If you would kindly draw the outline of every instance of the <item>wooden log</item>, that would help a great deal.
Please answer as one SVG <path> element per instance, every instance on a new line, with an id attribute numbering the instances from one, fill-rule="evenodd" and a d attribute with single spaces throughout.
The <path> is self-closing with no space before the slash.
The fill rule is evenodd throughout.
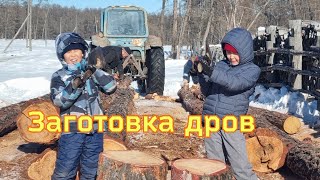
<path id="1" fill-rule="evenodd" d="M 44 114 L 44 118 L 43 123 L 44 123 L 44 128 L 48 123 L 46 116 L 51 115 L 58 116 L 59 118 L 59 114 L 57 108 L 48 100 L 42 100 L 40 101 L 33 101 L 32 104 L 25 108 L 20 114 L 17 119 L 17 124 L 20 135 L 23 139 L 29 142 L 47 144 L 53 143 L 59 138 L 61 133 L 57 132 L 50 132 L 45 128 L 44 129 L 43 131 L 39 132 L 31 132 L 29 131 L 29 127 L 33 127 L 34 128 L 40 126 L 36 123 L 34 124 L 32 123 L 33 119 L 37 119 L 40 117 L 36 116 L 30 116 L 28 113 L 31 111 L 40 111 Z"/>
<path id="2" fill-rule="evenodd" d="M 33 103 L 38 102 L 42 100 L 49 100 L 49 95 L 44 95 L 44 96 L 25 101 L 15 104 L 1 108 L 0 109 L 0 137 L 16 129 L 17 127 L 16 122 L 16 118 L 20 115 L 22 110 L 26 107 Z"/>
<path id="3" fill-rule="evenodd" d="M 315 180 L 319 180 L 320 178 L 320 147 L 315 147 L 314 145 L 308 144 L 299 144 L 290 149 L 290 150 L 287 156 L 286 163 L 287 167 L 293 172 L 298 175 L 304 179 Z"/>
<path id="4" fill-rule="evenodd" d="M 103 107 L 106 111 L 106 113 L 109 117 L 113 115 L 121 115 L 124 120 L 125 120 L 127 115 L 130 114 L 134 114 L 136 111 L 133 100 L 134 98 L 134 90 L 129 87 L 129 86 L 131 82 L 131 78 L 127 77 L 126 78 L 118 82 L 117 86 L 117 90 L 111 95 L 106 95 L 101 93 L 100 95 L 102 102 Z M 125 130 L 120 133 L 115 133 L 108 131 L 105 133 L 109 136 L 115 139 L 118 139 L 122 141 L 125 141 L 126 137 L 126 132 Z M 126 124 L 124 124 L 125 128 Z"/>
<path id="5" fill-rule="evenodd" d="M 182 100 L 182 103 L 186 110 L 190 112 L 190 114 L 195 115 L 201 115 L 202 113 L 203 105 L 203 101 L 202 101 L 194 96 L 194 94 L 189 88 L 184 86 L 184 87 L 179 90 L 178 93 L 179 98 Z"/>
<path id="6" fill-rule="evenodd" d="M 300 129 L 302 125 L 300 120 L 297 117 L 291 116 L 287 118 L 286 118 L 283 124 L 283 130 L 289 134 L 294 134 L 298 132 L 299 132 Z"/>
<path id="7" fill-rule="evenodd" d="M 32 163 L 28 169 L 28 175 L 30 179 L 37 180 L 50 180 L 54 170 L 55 166 L 56 159 L 57 153 L 55 150 L 47 149 L 40 155 L 38 159 L 34 160 L 36 161 Z"/>
<path id="8" fill-rule="evenodd" d="M 100 180 L 118 179 L 125 180 L 137 179 L 156 180 L 165 180 L 167 175 L 167 167 L 166 163 L 162 160 L 142 152 L 136 151 L 108 151 L 100 155 L 98 173 L 97 179 Z"/>
<path id="9" fill-rule="evenodd" d="M 180 159 L 178 160 L 177 160 L 172 163 L 171 174 L 171 180 L 175 180 L 204 179 L 212 180 L 217 179 L 225 179 L 223 180 L 233 179 L 233 177 L 232 173 L 230 169 L 226 164 L 222 162 L 217 160 L 205 159 Z"/>
<path id="10" fill-rule="evenodd" d="M 103 151 L 104 152 L 112 150 L 127 150 L 127 147 L 121 142 L 117 140 L 109 138 L 104 138 Z"/>
<path id="11" fill-rule="evenodd" d="M 288 149 L 286 145 L 279 137 L 276 133 L 269 129 L 265 128 L 257 128 L 254 132 L 247 134 L 246 143 L 246 147 L 249 160 L 253 167 L 253 170 L 260 172 L 272 172 L 282 167 L 285 163 L 285 159 L 288 152 Z"/>

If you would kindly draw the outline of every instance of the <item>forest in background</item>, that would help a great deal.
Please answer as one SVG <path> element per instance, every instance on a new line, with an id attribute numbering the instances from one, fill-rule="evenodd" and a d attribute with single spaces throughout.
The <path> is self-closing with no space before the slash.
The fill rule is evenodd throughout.
<path id="1" fill-rule="evenodd" d="M 320 20 L 320 0 L 169 0 L 162 0 L 162 7 L 159 7 L 159 12 L 149 13 L 148 16 L 149 32 L 162 38 L 164 44 L 169 44 L 179 48 L 182 45 L 190 46 L 197 42 L 203 45 L 206 41 L 211 44 L 219 43 L 224 34 L 233 27 L 243 27 L 248 29 L 254 34 L 259 26 L 267 26 L 271 25 L 284 26 L 288 26 L 288 20 L 294 19 L 311 20 Z M 47 39 L 54 39 L 60 32 L 73 31 L 78 33 L 87 39 L 99 29 L 100 25 L 100 14 L 101 8 L 79 9 L 72 7 L 64 7 L 55 4 L 50 5 L 47 0 L 33 0 L 32 13 L 32 39 L 44 39 L 46 34 Z M 0 38 L 7 39 L 11 39 L 16 33 L 27 16 L 28 8 L 28 0 L 0 0 Z M 25 38 L 27 30 L 25 25 L 17 37 L 18 38 Z"/>

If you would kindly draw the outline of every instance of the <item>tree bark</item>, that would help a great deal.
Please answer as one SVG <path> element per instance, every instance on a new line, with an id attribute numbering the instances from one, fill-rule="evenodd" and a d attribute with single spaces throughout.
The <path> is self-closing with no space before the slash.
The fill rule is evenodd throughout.
<path id="1" fill-rule="evenodd" d="M 318 180 L 320 176 L 320 148 L 314 146 L 310 144 L 300 144 L 290 149 L 290 150 L 287 156 L 286 163 L 287 167 L 293 171 L 291 172 L 293 172 L 298 175 L 305 179 L 316 180 Z"/>
<path id="2" fill-rule="evenodd" d="M 49 95 L 44 95 L 44 96 L 37 98 L 32 99 L 27 101 L 25 101 L 15 104 L 9 105 L 11 106 L 4 107 L 0 109 L 0 136 L 2 136 L 16 129 L 17 128 L 16 121 L 17 117 L 21 114 L 22 110 L 23 110 L 31 104 L 32 104 L 35 102 L 39 102 L 45 100 L 49 100 Z"/>
<path id="3" fill-rule="evenodd" d="M 106 95 L 102 93 L 100 93 L 103 108 L 105 109 L 108 116 L 109 117 L 113 115 L 120 115 L 125 120 L 127 115 L 130 114 L 134 114 L 136 111 L 133 100 L 134 96 L 134 90 L 129 87 L 130 83 L 131 83 L 131 79 L 128 77 L 118 83 L 117 88 L 117 90 L 111 95 Z M 111 137 L 115 139 L 118 139 L 124 142 L 126 139 L 126 131 L 124 130 L 120 133 L 114 133 L 107 130 L 106 134 Z M 126 127 L 126 123 L 124 123 L 124 127 Z"/>
<path id="4" fill-rule="evenodd" d="M 187 21 L 190 15 L 191 5 L 192 0 L 191 2 L 191 0 L 187 0 L 187 8 L 186 13 L 183 20 L 180 33 L 179 34 L 178 41 L 177 52 L 177 56 L 179 59 L 180 55 L 180 51 L 181 43 L 183 42 L 185 29 L 186 27 Z"/>
<path id="5" fill-rule="evenodd" d="M 164 32 L 164 23 L 165 13 L 165 9 L 166 1 L 168 0 L 162 0 L 162 7 L 160 19 L 160 24 L 161 38 L 161 39 L 163 43 L 165 39 L 163 38 L 165 37 Z"/>
<path id="6" fill-rule="evenodd" d="M 226 164 L 222 162 L 217 160 L 203 159 L 180 159 L 173 162 L 171 172 L 171 179 L 174 180 L 178 180 L 199 179 L 208 179 L 212 180 L 225 179 L 223 180 L 233 179 L 233 175 L 230 169 Z"/>
<path id="7" fill-rule="evenodd" d="M 167 167 L 166 163 L 162 160 L 142 152 L 136 151 L 109 151 L 100 155 L 97 180 L 112 179 L 116 179 L 129 180 L 133 179 L 160 180 L 165 180 L 167 175 Z"/>
<path id="8" fill-rule="evenodd" d="M 174 3 L 173 12 L 173 22 L 172 39 L 172 49 L 173 57 L 171 58 L 175 59 L 180 57 L 177 57 L 177 34 L 178 18 L 178 7 L 177 9 L 178 4 L 178 0 L 174 0 L 173 3 Z"/>

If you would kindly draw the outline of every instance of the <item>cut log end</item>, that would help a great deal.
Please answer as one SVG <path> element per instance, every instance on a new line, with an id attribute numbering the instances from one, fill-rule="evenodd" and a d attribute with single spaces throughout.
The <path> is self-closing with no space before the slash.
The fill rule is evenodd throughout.
<path id="1" fill-rule="evenodd" d="M 297 117 L 291 116 L 289 117 L 284 121 L 283 128 L 286 133 L 290 134 L 294 134 L 298 132 L 300 130 L 301 126 L 301 122 Z"/>
<path id="2" fill-rule="evenodd" d="M 100 159 L 98 171 L 98 175 L 97 179 L 119 179 L 119 175 L 121 175 L 121 179 L 127 180 L 134 179 L 146 179 L 165 180 L 167 173 L 167 167 L 165 162 L 159 158 L 150 155 L 139 151 L 108 151 L 101 154 Z"/>
<path id="3" fill-rule="evenodd" d="M 172 180 L 197 179 L 209 178 L 224 179 L 232 179 L 232 174 L 230 169 L 226 164 L 222 162 L 217 160 L 203 159 L 180 159 L 173 162 L 171 174 Z"/>
<path id="4" fill-rule="evenodd" d="M 33 163 L 31 165 L 28 169 L 28 177 L 34 180 L 38 180 L 51 179 L 51 177 L 53 173 L 55 165 L 57 153 L 53 150 L 47 150 L 49 151 L 45 151 L 43 156 Z"/>
<path id="5" fill-rule="evenodd" d="M 246 146 L 247 150 L 248 158 L 251 163 L 253 167 L 253 170 L 260 172 L 272 172 L 280 168 L 284 165 L 285 161 L 285 158 L 288 152 L 288 150 L 286 146 L 279 138 L 276 133 L 272 132 L 271 130 L 262 128 L 258 128 L 254 134 L 255 134 L 255 136 L 247 139 L 246 142 Z"/>
<path id="6" fill-rule="evenodd" d="M 112 139 L 104 139 L 103 149 L 105 150 L 103 150 L 104 152 L 108 151 L 112 151 L 127 150 L 126 146 L 122 143 L 116 140 Z"/>
<path id="7" fill-rule="evenodd" d="M 44 118 L 43 122 L 44 122 L 44 126 L 45 128 L 48 123 L 48 122 L 46 118 L 45 118 L 47 116 L 59 116 L 58 112 L 56 108 L 51 102 L 47 101 L 43 101 L 38 103 L 32 104 L 25 108 L 22 112 L 18 117 L 17 120 L 17 124 L 19 131 L 20 134 L 23 139 L 29 142 L 38 143 L 49 144 L 54 142 L 59 138 L 60 134 L 60 133 L 49 132 L 46 128 L 43 131 L 35 133 L 36 132 L 30 132 L 29 127 L 33 127 L 34 128 L 39 126 L 38 124 L 34 124 L 32 123 L 32 119 L 37 119 L 40 117 L 34 116 L 29 116 L 28 112 L 33 111 L 41 111 L 45 117 L 44 116 Z"/>

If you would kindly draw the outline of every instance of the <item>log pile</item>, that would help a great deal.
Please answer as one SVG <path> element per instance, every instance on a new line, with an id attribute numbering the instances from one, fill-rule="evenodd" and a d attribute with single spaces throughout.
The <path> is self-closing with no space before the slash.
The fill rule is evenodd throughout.
<path id="1" fill-rule="evenodd" d="M 233 179 L 233 175 L 230 169 L 226 164 L 222 162 L 217 160 L 203 159 L 180 159 L 178 160 L 177 160 L 172 163 L 171 174 L 171 179 L 174 180 L 178 180 L 199 179 L 220 179 L 229 180 Z"/>
<path id="2" fill-rule="evenodd" d="M 301 142 L 291 137 L 288 133 L 290 134 L 299 129 L 301 124 L 295 119 L 287 115 L 258 108 L 250 107 L 248 113 L 255 118 L 256 127 L 265 128 L 269 130 L 257 131 L 246 139 L 246 140 L 249 145 L 247 148 L 249 156 L 253 156 L 254 153 L 259 155 L 256 157 L 249 157 L 250 161 L 253 165 L 253 168 L 258 171 L 267 172 L 274 171 L 285 165 L 291 169 L 296 174 L 307 179 L 316 179 L 319 177 L 320 161 L 320 148 L 312 145 Z M 184 88 L 179 90 L 178 94 L 186 110 L 193 114 L 202 114 L 202 107 L 204 102 L 198 98 L 195 94 L 188 89 Z M 286 132 L 286 120 L 290 123 L 294 122 L 294 127 Z M 272 148 L 277 148 L 273 150 Z"/>

